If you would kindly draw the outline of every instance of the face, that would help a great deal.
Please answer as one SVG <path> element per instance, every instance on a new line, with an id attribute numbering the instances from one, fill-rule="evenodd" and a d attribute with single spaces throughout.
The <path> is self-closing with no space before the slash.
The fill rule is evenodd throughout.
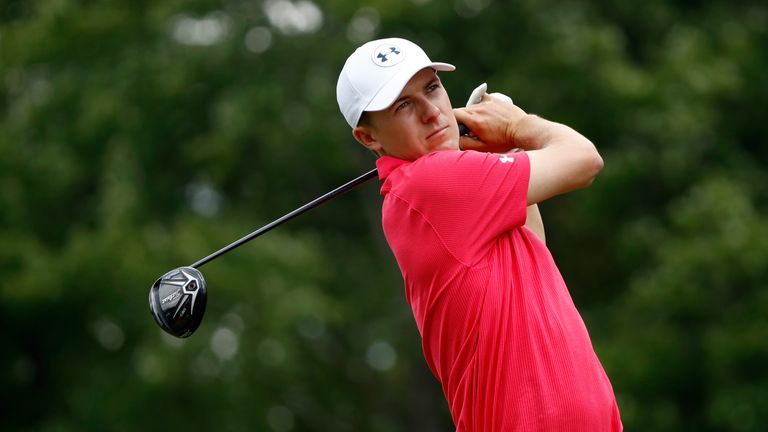
<path id="1" fill-rule="evenodd" d="M 356 138 L 366 147 L 381 155 L 387 155 L 406 160 L 414 160 L 423 155 L 436 151 L 458 149 L 459 141 L 458 127 L 447 92 L 433 69 L 425 68 L 412 77 L 393 104 L 384 110 L 366 113 L 367 120 L 352 131 Z"/>

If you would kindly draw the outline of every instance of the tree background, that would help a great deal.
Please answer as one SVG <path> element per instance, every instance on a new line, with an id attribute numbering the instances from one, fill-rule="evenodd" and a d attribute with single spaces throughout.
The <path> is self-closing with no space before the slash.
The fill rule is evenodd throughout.
<path id="1" fill-rule="evenodd" d="M 542 204 L 549 245 L 589 328 L 594 345 L 614 386 L 627 430 L 759 431 L 768 423 L 768 167 L 768 6 L 763 2 L 688 1 L 406 0 L 317 0 L 4 0 L 0 1 L 0 429 L 6 431 L 157 430 L 288 431 L 446 431 L 453 427 L 441 390 L 422 359 L 419 336 L 403 297 L 401 277 L 380 230 L 378 186 L 373 181 L 287 224 L 204 268 L 209 287 L 209 305 L 203 325 L 190 339 L 178 340 L 162 333 L 149 315 L 146 291 L 166 270 L 190 263 L 374 166 L 374 159 L 354 141 L 334 102 L 336 76 L 348 54 L 365 40 L 396 35 L 418 41 L 434 59 L 455 63 L 459 70 L 441 75 L 456 107 L 480 81 L 512 97 L 523 109 L 576 128 L 595 142 L 607 165 L 592 187 Z"/>

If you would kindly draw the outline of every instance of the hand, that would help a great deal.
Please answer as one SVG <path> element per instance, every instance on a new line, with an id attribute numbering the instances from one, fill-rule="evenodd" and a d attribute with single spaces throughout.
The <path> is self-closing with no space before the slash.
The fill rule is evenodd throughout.
<path id="1" fill-rule="evenodd" d="M 460 147 L 465 150 L 474 150 L 486 152 L 505 153 L 516 147 L 514 141 L 514 135 L 519 123 L 527 114 L 522 109 L 511 103 L 502 101 L 486 93 L 480 103 L 466 108 L 453 109 L 454 114 L 458 122 L 467 126 L 471 131 L 472 135 L 460 137 Z"/>

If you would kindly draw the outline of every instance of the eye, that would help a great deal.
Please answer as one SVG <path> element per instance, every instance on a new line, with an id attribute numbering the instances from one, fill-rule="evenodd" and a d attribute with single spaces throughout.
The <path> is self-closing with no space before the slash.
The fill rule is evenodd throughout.
<path id="1" fill-rule="evenodd" d="M 400 110 L 405 108 L 410 105 L 410 102 L 408 101 L 404 101 L 396 107 L 395 111 L 400 111 Z"/>
<path id="2" fill-rule="evenodd" d="M 427 88 L 427 92 L 430 93 L 434 91 L 440 87 L 440 85 L 439 81 L 435 81 L 434 83 L 430 84 Z"/>

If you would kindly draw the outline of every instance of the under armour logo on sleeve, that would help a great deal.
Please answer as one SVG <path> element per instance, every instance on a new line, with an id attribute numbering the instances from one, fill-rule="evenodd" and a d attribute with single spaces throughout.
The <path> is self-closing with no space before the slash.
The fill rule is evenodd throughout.
<path id="1" fill-rule="evenodd" d="M 512 163 L 515 161 L 514 157 L 512 157 L 506 154 L 505 154 L 501 156 L 499 160 L 502 163 L 508 163 L 506 162 Z"/>

